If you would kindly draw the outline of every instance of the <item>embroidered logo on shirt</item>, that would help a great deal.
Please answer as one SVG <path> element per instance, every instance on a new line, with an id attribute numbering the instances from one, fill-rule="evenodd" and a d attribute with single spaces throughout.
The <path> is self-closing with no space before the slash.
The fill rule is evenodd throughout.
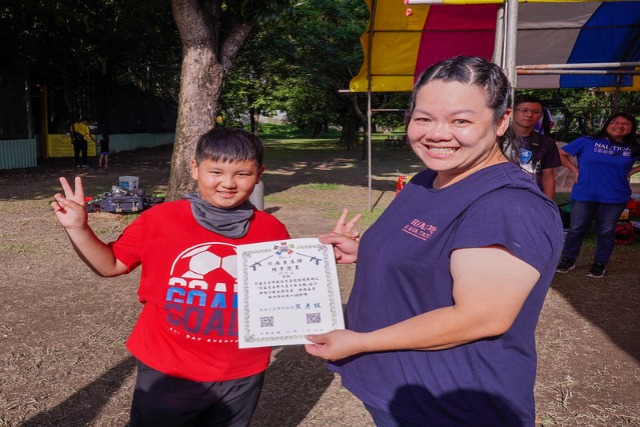
<path id="1" fill-rule="evenodd" d="M 418 219 L 413 219 L 410 223 L 405 225 L 402 230 L 406 233 L 422 240 L 427 240 L 437 231 L 437 227 L 426 223 Z"/>

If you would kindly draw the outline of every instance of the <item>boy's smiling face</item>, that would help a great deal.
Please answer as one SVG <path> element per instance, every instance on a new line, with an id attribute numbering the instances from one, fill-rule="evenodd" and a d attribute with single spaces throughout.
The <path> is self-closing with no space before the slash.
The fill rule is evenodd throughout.
<path id="1" fill-rule="evenodd" d="M 196 180 L 201 197 L 210 204 L 221 209 L 228 209 L 236 207 L 246 201 L 250 196 L 264 171 L 264 167 L 259 168 L 254 160 L 234 161 L 215 161 L 207 159 L 201 161 L 199 165 L 192 161 L 192 178 Z"/>

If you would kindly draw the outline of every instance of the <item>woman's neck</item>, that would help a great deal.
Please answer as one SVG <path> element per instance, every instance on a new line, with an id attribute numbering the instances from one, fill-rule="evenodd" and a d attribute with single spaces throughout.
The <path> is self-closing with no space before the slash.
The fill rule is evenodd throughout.
<path id="1" fill-rule="evenodd" d="M 449 186 L 464 179 L 465 178 L 482 169 L 501 163 L 509 162 L 509 159 L 506 158 L 500 150 L 497 144 L 488 156 L 477 164 L 464 171 L 453 172 L 449 171 L 439 171 L 433 183 L 434 188 L 438 189 Z"/>

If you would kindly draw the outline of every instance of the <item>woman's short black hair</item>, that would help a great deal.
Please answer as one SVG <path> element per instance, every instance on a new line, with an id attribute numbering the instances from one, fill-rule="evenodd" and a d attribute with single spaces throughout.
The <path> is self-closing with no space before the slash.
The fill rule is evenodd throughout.
<path id="1" fill-rule="evenodd" d="M 458 56 L 443 61 L 432 66 L 421 73 L 414 86 L 410 106 L 410 114 L 412 115 L 415 108 L 416 93 L 425 85 L 433 81 L 440 80 L 446 82 L 458 82 L 464 84 L 479 86 L 486 94 L 486 104 L 493 112 L 494 120 L 496 124 L 512 106 L 513 91 L 510 82 L 498 65 L 485 60 L 479 57 Z M 505 156 L 514 162 L 518 161 L 520 143 L 516 133 L 511 124 L 504 135 L 497 140 L 501 151 Z"/>

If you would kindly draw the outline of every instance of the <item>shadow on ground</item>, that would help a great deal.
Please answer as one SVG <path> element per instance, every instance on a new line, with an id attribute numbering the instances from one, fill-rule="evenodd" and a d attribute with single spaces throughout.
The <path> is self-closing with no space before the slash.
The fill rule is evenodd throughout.
<path id="1" fill-rule="evenodd" d="M 264 386 L 258 407 L 254 415 L 251 427 L 294 427 L 300 425 L 322 396 L 333 380 L 333 375 L 326 367 L 326 363 L 307 354 L 303 346 L 288 346 L 280 349 L 277 353 L 267 372 Z"/>
<path id="2" fill-rule="evenodd" d="M 130 356 L 111 368 L 98 378 L 69 397 L 58 405 L 31 418 L 22 423 L 20 427 L 65 426 L 63 427 L 92 425 L 92 421 L 96 419 L 113 394 L 121 387 L 124 381 L 133 371 L 135 367 L 135 359 Z"/>
<path id="3" fill-rule="evenodd" d="M 638 335 L 640 324 L 640 284 L 639 274 L 640 264 L 638 257 L 640 242 L 628 246 L 616 246 L 615 250 L 604 277 L 598 279 L 586 277 L 594 251 L 592 247 L 584 248 L 578 261 L 576 269 L 566 274 L 557 274 L 551 286 L 556 290 L 572 305 L 579 314 L 606 333 L 612 342 L 640 362 L 640 342 Z"/>

